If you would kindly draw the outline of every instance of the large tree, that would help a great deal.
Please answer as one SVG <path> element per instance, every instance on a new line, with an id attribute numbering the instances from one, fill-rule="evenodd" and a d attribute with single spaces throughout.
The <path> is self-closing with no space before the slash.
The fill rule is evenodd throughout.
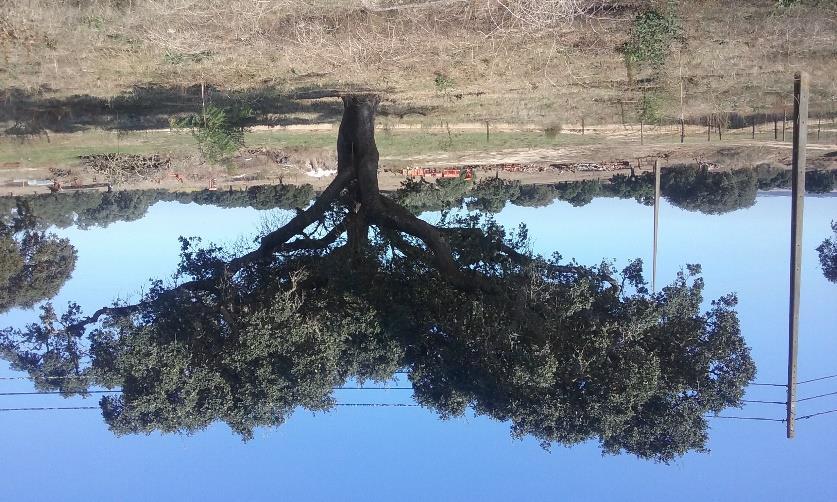
<path id="1" fill-rule="evenodd" d="M 19 201 L 15 211 L 6 216 L 5 221 L 0 221 L 0 313 L 16 307 L 30 308 L 39 302 L 55 296 L 74 270 L 76 259 L 76 251 L 67 239 L 58 237 L 45 231 L 36 230 L 37 224 L 36 219 L 31 215 L 27 205 Z"/>
<path id="2" fill-rule="evenodd" d="M 559 254 L 544 258 L 530 253 L 525 227 L 510 233 L 487 216 L 445 214 L 436 226 L 422 220 L 377 189 L 378 152 L 374 140 L 374 116 L 378 100 L 373 96 L 346 96 L 338 140 L 338 174 L 308 209 L 298 211 L 288 223 L 264 234 L 255 250 L 237 255 L 185 239 L 176 284 L 156 283 L 138 303 L 106 306 L 85 317 L 74 304 L 60 316 L 47 304 L 40 321 L 23 329 L 6 329 L 0 347 L 15 368 L 28 371 L 39 388 L 53 388 L 71 396 L 95 385 L 123 390 L 100 401 L 105 419 L 114 432 L 195 431 L 219 419 L 247 438 L 255 427 L 281 424 L 296 406 L 321 411 L 333 405 L 332 389 L 351 378 L 385 380 L 398 369 L 408 369 L 417 401 L 447 418 L 468 410 L 510 422 L 515 435 L 533 435 L 546 446 L 597 439 L 605 452 L 624 452 L 666 462 L 691 450 L 705 450 L 708 426 L 705 415 L 740 404 L 744 389 L 756 371 L 740 332 L 732 295 L 716 301 L 708 312 L 701 312 L 703 282 L 694 266 L 658 293 L 648 292 L 637 261 L 617 274 L 608 263 L 590 266 L 564 262 Z"/>

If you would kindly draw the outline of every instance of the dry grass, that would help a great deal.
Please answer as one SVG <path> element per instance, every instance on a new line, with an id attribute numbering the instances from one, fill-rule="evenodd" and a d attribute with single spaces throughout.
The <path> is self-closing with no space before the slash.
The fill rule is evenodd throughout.
<path id="1" fill-rule="evenodd" d="M 680 88 L 683 83 L 683 111 L 688 117 L 724 112 L 773 112 L 789 106 L 790 75 L 801 68 L 812 73 L 814 113 L 837 112 L 837 15 L 833 2 L 777 10 L 775 0 L 680 1 L 678 7 L 686 42 L 676 45 L 663 70 L 637 72 L 630 83 L 619 47 L 627 40 L 633 15 L 653 1 L 509 0 L 416 1 L 406 0 L 109 0 L 6 0 L 0 19 L 0 89 L 18 88 L 48 96 L 82 94 L 110 97 L 139 85 L 188 86 L 202 81 L 222 89 L 277 89 L 280 93 L 313 86 L 347 90 L 372 87 L 387 94 L 387 106 L 408 108 L 416 104 L 436 110 L 423 120 L 488 120 L 545 123 L 616 123 L 635 120 L 636 104 L 645 92 L 660 95 L 666 118 L 680 115 Z"/>

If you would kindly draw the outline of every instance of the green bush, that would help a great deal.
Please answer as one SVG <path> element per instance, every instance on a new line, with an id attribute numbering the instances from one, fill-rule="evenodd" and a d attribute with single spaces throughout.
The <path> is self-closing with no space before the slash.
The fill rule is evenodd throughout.
<path id="1" fill-rule="evenodd" d="M 197 142 L 202 155 L 207 161 L 215 162 L 234 153 L 239 148 L 244 145 L 245 124 L 252 116 L 252 110 L 248 107 L 221 108 L 211 105 L 207 105 L 203 113 L 171 120 L 172 127 L 177 128 L 190 129 L 193 136 Z"/>
<path id="2" fill-rule="evenodd" d="M 661 95 L 654 93 L 644 94 L 639 104 L 638 117 L 640 121 L 646 124 L 651 124 L 658 123 L 663 117 L 664 100 Z"/>
<path id="3" fill-rule="evenodd" d="M 623 51 L 629 64 L 634 63 L 647 63 L 657 67 L 663 65 L 669 53 L 672 42 L 680 36 L 681 30 L 678 18 L 673 8 L 669 7 L 668 11 L 664 13 L 652 9 L 637 15 L 633 22 L 630 38 L 623 47 Z"/>
<path id="4" fill-rule="evenodd" d="M 434 82 L 437 92 L 441 93 L 445 93 L 451 89 L 455 86 L 455 82 L 450 76 L 440 73 L 436 73 L 435 77 Z"/>

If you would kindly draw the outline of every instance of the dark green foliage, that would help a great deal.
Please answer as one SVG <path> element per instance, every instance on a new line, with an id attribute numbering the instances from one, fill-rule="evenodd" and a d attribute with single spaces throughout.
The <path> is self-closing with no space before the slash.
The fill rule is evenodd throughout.
<path id="1" fill-rule="evenodd" d="M 833 171 L 814 170 L 805 172 L 805 191 L 811 193 L 828 193 L 834 190 L 835 186 L 835 177 Z"/>
<path id="2" fill-rule="evenodd" d="M 583 206 L 589 204 L 594 198 L 600 194 L 602 186 L 601 182 L 597 180 L 583 180 L 576 182 L 566 182 L 557 184 L 556 189 L 559 199 L 569 202 L 572 206 L 577 207 Z"/>
<path id="3" fill-rule="evenodd" d="M 639 103 L 637 112 L 639 121 L 645 124 L 649 124 L 658 123 L 663 118 L 664 99 L 660 94 L 654 93 L 648 93 L 643 95 Z"/>
<path id="4" fill-rule="evenodd" d="M 491 213 L 496 213 L 502 211 L 507 201 L 516 199 L 520 196 L 521 188 L 520 182 L 516 180 L 506 180 L 497 177 L 481 180 L 468 195 L 472 198 L 466 204 L 469 210 L 483 211 Z"/>
<path id="5" fill-rule="evenodd" d="M 681 30 L 679 21 L 671 5 L 667 13 L 651 9 L 636 16 L 631 27 L 630 37 L 623 47 L 623 51 L 629 64 L 638 63 L 647 63 L 655 67 L 662 66 L 669 54 L 671 44 L 680 36 Z"/>
<path id="6" fill-rule="evenodd" d="M 553 185 L 538 184 L 536 185 L 520 185 L 520 195 L 509 202 L 515 205 L 525 207 L 543 207 L 551 205 L 558 196 L 558 192 Z"/>
<path id="7" fill-rule="evenodd" d="M 64 228 L 76 225 L 82 228 L 103 227 L 118 221 L 134 221 L 143 217 L 151 206 L 160 201 L 173 201 L 230 208 L 235 207 L 252 207 L 256 209 L 293 209 L 307 206 L 314 195 L 311 185 L 265 185 L 249 187 L 245 190 L 230 190 L 183 192 L 171 192 L 164 190 L 133 190 L 109 193 L 92 191 L 66 192 L 20 197 L 0 197 L 0 211 L 7 215 L 20 203 L 25 203 L 38 229 L 44 229 L 53 226 Z"/>
<path id="8" fill-rule="evenodd" d="M 212 191 L 206 190 L 195 192 L 177 192 L 174 199 L 182 203 L 196 203 L 202 205 L 212 205 L 225 208 L 242 207 L 250 207 L 261 210 L 272 209 L 284 209 L 303 208 L 309 204 L 314 196 L 314 191 L 310 184 L 297 186 L 293 185 L 262 185 L 249 187 L 245 190 L 224 190 Z"/>
<path id="9" fill-rule="evenodd" d="M 394 199 L 415 214 L 419 214 L 429 211 L 439 211 L 450 208 L 461 206 L 466 195 L 474 186 L 473 181 L 467 180 L 463 175 L 457 178 L 439 178 L 433 183 L 420 179 L 409 178 L 403 182 L 401 186 L 394 195 Z"/>
<path id="10" fill-rule="evenodd" d="M 10 222 L 0 222 L 0 313 L 16 307 L 30 308 L 39 302 L 55 296 L 74 270 L 76 259 L 76 251 L 69 241 L 44 232 L 33 230 L 34 220 L 27 210 L 25 205 L 20 205 Z"/>
<path id="11" fill-rule="evenodd" d="M 833 221 L 831 226 L 834 236 L 826 239 L 817 248 L 820 262 L 825 278 L 832 282 L 837 283 L 837 221 Z"/>
<path id="12" fill-rule="evenodd" d="M 420 324 L 427 330 L 409 355 L 416 399 L 447 417 L 462 415 L 468 408 L 502 421 L 511 421 L 514 436 L 535 436 L 545 447 L 553 443 L 572 445 L 596 438 L 606 453 L 629 452 L 640 457 L 668 462 L 690 450 L 703 450 L 707 439 L 705 413 L 717 412 L 742 398 L 744 387 L 754 375 L 754 367 L 739 332 L 733 298 L 721 299 L 709 313 L 700 314 L 702 281 L 683 275 L 654 299 L 640 293 L 620 298 L 613 290 L 594 281 L 573 279 L 560 272 L 552 261 L 537 275 L 545 279 L 524 299 L 466 298 L 454 303 L 436 283 L 428 314 Z M 537 321 L 515 312 L 537 313 Z"/>
<path id="13" fill-rule="evenodd" d="M 253 115 L 252 110 L 248 107 L 236 107 L 220 108 L 210 104 L 206 106 L 202 113 L 171 120 L 171 126 L 177 128 L 189 129 L 196 141 L 204 158 L 212 162 L 216 162 L 233 153 L 244 144 L 244 135 L 246 128 L 246 124 Z"/>
<path id="14" fill-rule="evenodd" d="M 770 190 L 780 188 L 789 188 L 791 183 L 791 170 L 780 167 L 776 167 L 769 165 L 758 165 L 756 169 L 758 188 L 760 190 Z"/>
<path id="15" fill-rule="evenodd" d="M 149 207 L 157 202 L 159 196 L 166 192 L 150 190 L 148 191 L 126 191 L 106 193 L 102 193 L 100 202 L 95 206 L 87 208 L 77 213 L 75 223 L 79 228 L 100 227 L 105 227 L 112 223 L 122 221 L 135 221 L 140 219 L 146 214 Z"/>
<path id="16" fill-rule="evenodd" d="M 652 206 L 654 203 L 654 173 L 643 173 L 638 176 L 629 176 L 621 174 L 617 174 L 612 177 L 609 184 L 603 186 L 603 191 L 609 195 L 622 199 L 632 198 L 643 205 Z"/>
<path id="17" fill-rule="evenodd" d="M 446 93 L 450 90 L 455 86 L 455 81 L 449 76 L 440 72 L 435 74 L 434 82 L 436 89 L 438 93 Z"/>
<path id="18" fill-rule="evenodd" d="M 63 329 L 48 305 L 42 321 L 23 330 L 6 330 L 0 338 L 4 356 L 16 369 L 28 370 L 40 387 L 58 389 L 66 394 L 81 393 L 89 386 L 121 387 L 123 394 L 101 399 L 104 418 L 114 433 L 193 432 L 221 420 L 246 439 L 256 427 L 280 425 L 297 406 L 316 411 L 329 409 L 334 403 L 331 389 L 352 378 L 386 380 L 399 368 L 409 368 L 417 401 L 448 418 L 469 410 L 511 423 L 514 436 L 535 436 L 546 448 L 553 443 L 571 445 L 595 438 L 607 453 L 625 452 L 666 463 L 690 450 L 704 451 L 708 435 L 705 415 L 738 404 L 755 370 L 740 333 L 733 297 L 720 298 L 709 312 L 700 313 L 703 283 L 695 266 L 658 294 L 647 293 L 638 261 L 629 265 L 619 278 L 608 264 L 589 267 L 561 264 L 561 256 L 536 257 L 526 266 L 496 251 L 505 245 L 525 254 L 528 240 L 525 228 L 510 234 L 492 220 L 475 215 L 441 221 L 460 263 L 479 274 L 486 287 L 468 291 L 456 288 L 429 261 L 396 251 L 384 233 L 376 234 L 360 257 L 339 242 L 325 250 L 283 254 L 270 263 L 254 264 L 221 285 L 180 289 L 154 284 L 137 311 L 110 314 L 85 337 L 84 329 Z M 185 241 L 180 279 L 207 279 L 227 258 L 219 248 L 195 249 L 193 241 Z M 72 305 L 62 323 L 74 327 L 82 314 Z"/>
<path id="19" fill-rule="evenodd" d="M 754 170 L 748 169 L 719 172 L 710 172 L 707 168 L 694 165 L 674 166 L 663 170 L 661 178 L 661 189 L 667 200 L 675 206 L 691 211 L 698 211 L 708 214 L 721 214 L 754 205 L 757 191 L 757 178 Z"/>
<path id="20" fill-rule="evenodd" d="M 333 404 L 332 387 L 341 385 L 348 377 L 373 376 L 385 370 L 388 376 L 397 369 L 401 354 L 398 345 L 381 346 L 371 368 L 367 368 L 370 356 L 365 349 L 376 345 L 380 327 L 376 319 L 363 304 L 349 298 L 335 311 L 325 308 L 316 296 L 307 298 L 304 304 L 297 295 L 277 292 L 261 307 L 248 312 L 236 312 L 235 322 L 229 325 L 222 314 L 208 304 L 157 310 L 146 313 L 155 319 L 154 324 L 126 325 L 121 329 L 102 332 L 94 347 L 93 372 L 121 382 L 123 393 L 119 396 L 107 396 L 102 400 L 103 416 L 116 434 L 161 431 L 195 432 L 220 419 L 245 438 L 251 438 L 254 426 L 278 426 L 299 406 L 313 411 L 329 409 Z"/>

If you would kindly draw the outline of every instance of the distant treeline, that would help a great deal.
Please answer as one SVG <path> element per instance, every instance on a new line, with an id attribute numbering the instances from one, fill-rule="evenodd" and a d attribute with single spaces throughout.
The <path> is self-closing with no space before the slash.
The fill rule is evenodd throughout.
<path id="1" fill-rule="evenodd" d="M 253 186 L 244 190 L 173 192 L 160 189 L 107 192 L 80 191 L 17 197 L 0 197 L 0 209 L 3 215 L 12 215 L 12 210 L 25 205 L 27 213 L 38 228 L 56 227 L 65 228 L 75 225 L 81 228 L 104 227 L 114 222 L 138 220 L 144 216 L 153 204 L 163 201 L 174 201 L 182 203 L 196 203 L 202 205 L 212 205 L 225 208 L 250 207 L 257 209 L 288 209 L 306 207 L 314 195 L 313 188 L 308 184 L 299 186 L 291 185 L 275 185 Z"/>
<path id="2" fill-rule="evenodd" d="M 41 231 L 51 226 L 66 228 L 74 225 L 80 228 L 103 227 L 117 221 L 134 221 L 142 218 L 153 204 L 163 201 L 212 205 L 225 208 L 250 207 L 257 209 L 289 209 L 306 207 L 315 194 L 311 185 L 265 185 L 249 187 L 245 190 L 174 192 L 163 190 L 136 190 L 113 192 L 67 192 L 16 197 L 0 197 L 0 214 L 11 215 L 14 209 L 24 205 L 28 216 Z M 632 199 L 649 206 L 653 204 L 654 178 L 652 172 L 634 176 L 617 174 L 608 181 L 590 180 L 533 185 L 496 178 L 488 178 L 475 182 L 461 178 L 438 179 L 434 183 L 410 178 L 392 195 L 415 213 L 460 207 L 464 204 L 468 209 L 497 213 L 508 203 L 526 207 L 543 207 L 558 200 L 582 207 L 598 197 Z M 790 170 L 764 165 L 748 169 L 718 172 L 696 165 L 680 165 L 663 168 L 661 175 L 661 193 L 670 203 L 682 209 L 710 214 L 720 214 L 752 206 L 755 202 L 757 191 L 790 187 Z M 834 190 L 837 179 L 835 171 L 808 171 L 806 175 L 806 191 L 813 193 L 825 193 Z"/>
<path id="3" fill-rule="evenodd" d="M 654 173 L 644 173 L 637 176 L 617 174 L 608 181 L 590 180 L 533 185 L 523 185 L 518 181 L 490 178 L 474 183 L 461 179 L 441 179 L 433 183 L 420 180 L 410 180 L 395 193 L 399 201 L 415 212 L 438 211 L 466 204 L 468 209 L 498 212 L 508 203 L 526 207 L 547 206 L 557 200 L 568 202 L 574 206 L 584 206 L 598 197 L 632 198 L 645 205 L 652 205 L 654 196 Z M 791 173 L 788 169 L 764 165 L 752 168 L 718 172 L 696 165 L 677 165 L 664 168 L 661 173 L 661 194 L 672 204 L 685 210 L 713 214 L 720 214 L 751 206 L 755 203 L 757 191 L 790 187 Z M 826 193 L 834 190 L 837 177 L 834 171 L 808 171 L 806 175 L 806 190 L 811 193 Z"/>

